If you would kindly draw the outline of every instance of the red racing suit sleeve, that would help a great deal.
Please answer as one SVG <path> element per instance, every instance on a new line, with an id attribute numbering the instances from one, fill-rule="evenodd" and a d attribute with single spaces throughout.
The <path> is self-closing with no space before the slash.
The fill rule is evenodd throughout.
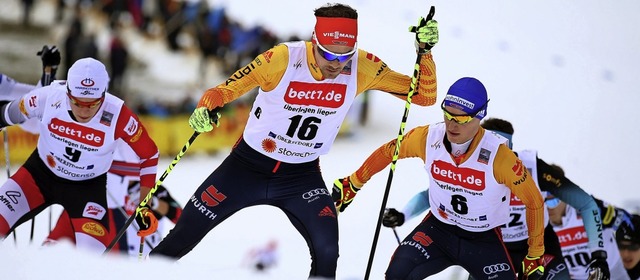
<path id="1" fill-rule="evenodd" d="M 132 149 L 140 159 L 140 184 L 144 187 L 153 187 L 155 184 L 159 152 L 155 143 L 150 137 L 148 133 L 136 115 L 127 107 L 123 105 L 117 121 L 115 135 L 116 139 L 120 138 L 132 148 Z"/>

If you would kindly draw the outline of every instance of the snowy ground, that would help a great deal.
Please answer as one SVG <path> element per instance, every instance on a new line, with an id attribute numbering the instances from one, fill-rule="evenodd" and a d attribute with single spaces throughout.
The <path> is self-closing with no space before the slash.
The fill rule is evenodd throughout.
<path id="1" fill-rule="evenodd" d="M 640 41 L 640 20 L 633 12 L 640 10 L 640 2 L 630 0 L 607 3 L 596 1 L 493 1 L 491 5 L 457 1 L 405 1 L 393 6 L 379 0 L 344 1 L 356 7 L 360 14 L 360 47 L 373 52 L 398 71 L 409 73 L 415 60 L 411 34 L 405 31 L 432 4 L 437 7 L 436 16 L 440 23 L 441 41 L 433 51 L 438 68 L 439 102 L 452 82 L 463 76 L 475 76 L 485 83 L 490 95 L 489 116 L 505 118 L 513 122 L 516 129 L 515 149 L 535 148 L 539 150 L 541 159 L 562 165 L 570 178 L 589 192 L 618 205 L 631 205 L 639 200 L 636 171 L 640 163 L 640 151 L 633 146 L 640 134 L 633 122 L 640 117 L 637 110 L 640 99 L 637 88 Z M 199 246 L 176 265 L 168 265 L 156 260 L 140 264 L 134 261 L 97 259 L 63 248 L 43 249 L 28 245 L 29 223 L 18 228 L 18 246 L 9 239 L 0 244 L 0 262 L 4 269 L 2 279 L 40 279 L 53 277 L 111 279 L 141 277 L 152 279 L 172 279 L 193 277 L 223 279 L 305 279 L 310 261 L 305 243 L 282 214 L 274 208 L 259 206 L 243 210 L 210 233 Z M 371 181 L 345 213 L 339 216 L 341 234 L 338 279 L 362 279 L 366 267 L 382 195 L 389 170 L 384 170 Z M 403 102 L 374 92 L 370 123 L 359 137 L 349 140 L 341 139 L 321 162 L 326 182 L 330 182 L 355 170 L 371 151 L 388 140 L 396 137 L 403 109 Z M 276 0 L 247 6 L 243 1 L 226 1 L 231 16 L 265 24 L 279 32 L 308 33 L 313 25 L 312 10 L 326 1 L 292 1 Z M 197 185 L 223 159 L 225 153 L 215 157 L 188 154 L 166 180 L 166 185 L 180 202 L 185 203 Z M 414 194 L 422 189 L 426 175 L 419 160 L 402 160 L 397 165 L 388 206 L 401 207 Z M 280 247 L 280 265 L 266 274 L 256 274 L 242 267 L 242 260 L 250 249 L 264 244 L 271 239 L 278 239 Z M 381 279 L 396 242 L 391 230 L 382 228 L 371 279 Z M 412 106 L 407 129 L 442 119 L 439 109 Z M 47 211 L 37 217 L 36 244 L 44 238 L 49 217 Z M 412 221 L 397 230 L 401 236 L 408 233 L 418 221 Z M 448 270 L 432 278 L 449 279 L 454 271 Z M 170 162 L 163 159 L 158 169 L 163 170 Z"/>

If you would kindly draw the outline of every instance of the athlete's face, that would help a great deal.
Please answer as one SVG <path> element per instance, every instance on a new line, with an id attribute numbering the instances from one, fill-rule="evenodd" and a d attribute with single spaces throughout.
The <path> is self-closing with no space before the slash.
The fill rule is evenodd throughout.
<path id="1" fill-rule="evenodd" d="M 446 135 L 448 140 L 452 143 L 460 144 L 464 143 L 473 138 L 478 131 L 480 124 L 480 119 L 476 118 L 467 123 L 461 124 L 455 121 L 454 119 L 448 120 L 445 115 L 444 120 L 446 128 Z M 449 106 L 444 106 L 446 111 L 452 114 L 459 115 L 463 115 L 467 113 L 459 109 Z"/>
<path id="2" fill-rule="evenodd" d="M 100 108 L 103 98 L 78 98 L 69 96 L 70 100 L 70 106 L 73 114 L 76 120 L 81 123 L 86 123 L 90 121 L 95 115 Z"/>
<path id="3" fill-rule="evenodd" d="M 621 241 L 617 244 L 619 244 L 619 250 L 622 261 L 625 269 L 631 269 L 635 267 L 640 261 L 640 246 L 637 244 L 633 244 L 628 241 Z"/>
<path id="4" fill-rule="evenodd" d="M 352 47 L 341 45 L 331 45 L 321 46 L 314 41 L 313 46 L 315 60 L 322 74 L 325 79 L 335 79 L 341 72 L 346 65 L 351 59 L 356 50 Z M 328 60 L 332 58 L 334 60 Z"/>
<path id="5" fill-rule="evenodd" d="M 550 195 L 545 198 L 545 207 L 547 207 L 548 212 L 551 223 L 555 225 L 562 225 L 562 218 L 565 214 L 566 210 L 566 203 Z"/>

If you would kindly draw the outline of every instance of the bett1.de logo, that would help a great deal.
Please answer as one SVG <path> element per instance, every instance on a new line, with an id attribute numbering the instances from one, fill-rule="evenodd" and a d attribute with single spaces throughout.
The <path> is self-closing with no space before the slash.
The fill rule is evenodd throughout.
<path id="1" fill-rule="evenodd" d="M 330 108 L 338 108 L 344 104 L 346 93 L 346 84 L 321 84 L 298 82 L 291 82 L 285 93 L 284 99 L 288 104 L 314 106 Z"/>

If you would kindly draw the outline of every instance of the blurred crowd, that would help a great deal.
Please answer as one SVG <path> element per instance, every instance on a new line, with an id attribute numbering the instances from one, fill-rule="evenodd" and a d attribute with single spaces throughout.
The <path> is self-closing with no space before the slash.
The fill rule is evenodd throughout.
<path id="1" fill-rule="evenodd" d="M 223 5 L 214 6 L 206 1 L 192 0 L 181 1 L 176 0 L 54 0 L 56 4 L 55 17 L 56 22 L 64 25 L 66 31 L 59 45 L 63 55 L 61 69 L 58 73 L 58 79 L 66 79 L 66 70 L 76 60 L 83 57 L 92 57 L 103 61 L 109 68 L 111 78 L 110 92 L 124 99 L 138 109 L 138 113 L 164 116 L 181 113 L 190 113 L 198 101 L 187 94 L 177 102 L 160 101 L 152 99 L 139 102 L 140 98 L 131 95 L 123 83 L 131 63 L 136 60 L 128 50 L 127 44 L 122 35 L 124 28 L 133 26 L 139 35 L 149 38 L 161 37 L 170 52 L 181 52 L 194 47 L 201 56 L 199 70 L 203 79 L 208 63 L 214 63 L 222 75 L 227 76 L 248 63 L 259 54 L 280 42 L 295 40 L 301 40 L 296 36 L 281 38 L 263 26 L 245 26 L 238 20 L 229 16 Z M 101 54 L 98 43 L 99 39 L 93 28 L 87 27 L 87 17 L 95 17 L 101 15 L 107 18 L 108 38 L 108 49 Z M 24 8 L 23 25 L 29 25 L 31 10 L 34 5 L 34 0 L 21 0 Z"/>

